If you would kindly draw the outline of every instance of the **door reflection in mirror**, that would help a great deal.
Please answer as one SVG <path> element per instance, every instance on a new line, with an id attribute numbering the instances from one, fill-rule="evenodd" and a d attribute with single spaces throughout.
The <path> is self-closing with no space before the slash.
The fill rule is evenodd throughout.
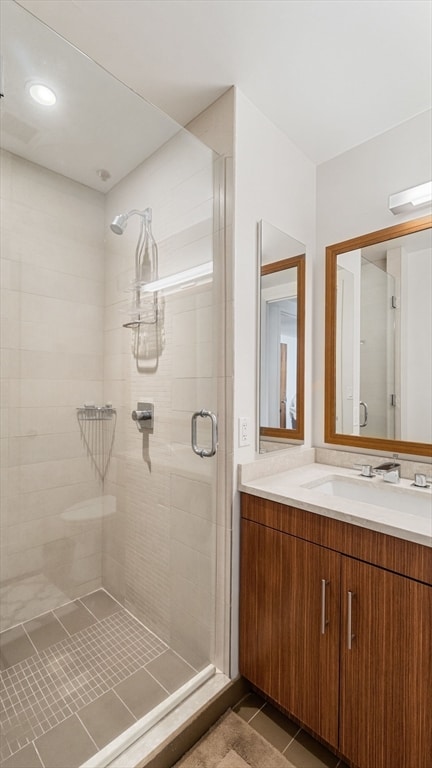
<path id="1" fill-rule="evenodd" d="M 260 221 L 258 227 L 260 288 L 259 293 L 260 321 L 259 346 L 259 447 L 261 452 L 284 448 L 287 442 L 301 442 L 304 436 L 303 392 L 304 382 L 304 307 L 305 257 L 303 244 L 266 222 Z"/>
<path id="2" fill-rule="evenodd" d="M 297 266 L 288 269 L 261 275 L 261 317 L 262 379 L 260 411 L 261 415 L 260 422 L 262 427 L 279 427 L 285 429 L 296 429 L 296 414 L 295 409 L 297 381 Z"/>
<path id="3" fill-rule="evenodd" d="M 402 245 L 396 240 L 354 250 L 337 255 L 336 362 L 336 431 L 346 434 L 372 436 L 379 438 L 432 441 L 432 415 L 428 393 L 432 392 L 430 291 L 432 286 L 431 251 L 427 241 L 427 232 L 413 235 Z M 407 365 L 411 350 L 424 342 L 424 354 L 417 355 L 411 366 Z"/>
<path id="4" fill-rule="evenodd" d="M 432 440 L 432 306 L 431 298 L 432 278 L 432 218 L 427 216 L 326 247 L 326 319 L 325 350 L 326 360 L 325 441 L 330 443 L 430 456 Z"/>
<path id="5" fill-rule="evenodd" d="M 391 439 L 395 438 L 395 410 L 391 395 L 395 393 L 395 353 L 397 317 L 394 298 L 396 294 L 395 277 L 385 271 L 384 264 L 367 260 L 359 249 L 338 256 L 337 277 L 337 346 L 340 351 L 336 379 L 336 421 L 339 432 L 354 434 L 372 435 Z"/>

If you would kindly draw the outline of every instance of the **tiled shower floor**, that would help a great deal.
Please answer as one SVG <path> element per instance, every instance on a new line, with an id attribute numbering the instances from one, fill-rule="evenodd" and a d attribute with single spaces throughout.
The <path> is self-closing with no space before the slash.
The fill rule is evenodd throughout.
<path id="1" fill-rule="evenodd" d="M 138 621 L 102 589 L 0 634 L 0 739 L 1 768 L 76 768 L 196 674 L 195 670 Z"/>

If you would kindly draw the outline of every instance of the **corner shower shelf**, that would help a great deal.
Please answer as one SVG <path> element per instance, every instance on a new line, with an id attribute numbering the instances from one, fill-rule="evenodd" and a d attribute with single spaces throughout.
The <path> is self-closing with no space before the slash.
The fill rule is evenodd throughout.
<path id="1" fill-rule="evenodd" d="M 87 454 L 94 468 L 103 483 L 109 466 L 113 447 L 117 416 L 116 409 L 110 404 L 99 406 L 92 404 L 85 405 L 77 408 L 77 416 L 81 437 L 87 451 Z"/>
<path id="2" fill-rule="evenodd" d="M 112 406 L 107 404 L 103 406 L 89 405 L 85 405 L 77 408 L 77 415 L 78 419 L 83 420 L 94 420 L 98 421 L 111 419 L 116 413 L 116 411 Z"/>

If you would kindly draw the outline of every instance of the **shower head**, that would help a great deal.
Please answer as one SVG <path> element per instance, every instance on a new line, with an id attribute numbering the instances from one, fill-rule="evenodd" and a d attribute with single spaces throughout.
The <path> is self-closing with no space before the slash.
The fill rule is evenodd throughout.
<path id="1" fill-rule="evenodd" d="M 121 235 L 124 231 L 127 225 L 128 214 L 117 214 L 110 225 L 111 230 L 116 234 Z"/>
<path id="2" fill-rule="evenodd" d="M 151 208 L 146 208 L 143 212 L 136 209 L 134 209 L 125 214 L 119 214 L 115 216 L 110 226 L 111 229 L 115 234 L 122 235 L 127 225 L 128 218 L 132 215 L 138 215 L 142 217 L 146 222 L 151 222 L 152 218 Z"/>

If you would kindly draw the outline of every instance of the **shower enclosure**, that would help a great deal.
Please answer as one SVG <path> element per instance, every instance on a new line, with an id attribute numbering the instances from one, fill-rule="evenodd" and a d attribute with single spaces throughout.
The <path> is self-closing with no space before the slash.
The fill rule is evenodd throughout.
<path id="1" fill-rule="evenodd" d="M 0 593 L 1 621 L 1 761 L 37 760 L 46 768 L 107 764 L 122 748 L 122 731 L 132 739 L 225 665 L 220 646 L 226 646 L 226 617 L 221 596 L 227 575 L 218 542 L 226 540 L 223 512 L 224 470 L 223 250 L 223 163 L 208 147 L 124 86 L 12 1 L 2 2 L 2 43 L 5 73 L 2 125 L 2 250 L 2 545 Z M 29 86 L 37 82 L 51 87 L 58 100 L 50 107 L 31 101 Z"/>

